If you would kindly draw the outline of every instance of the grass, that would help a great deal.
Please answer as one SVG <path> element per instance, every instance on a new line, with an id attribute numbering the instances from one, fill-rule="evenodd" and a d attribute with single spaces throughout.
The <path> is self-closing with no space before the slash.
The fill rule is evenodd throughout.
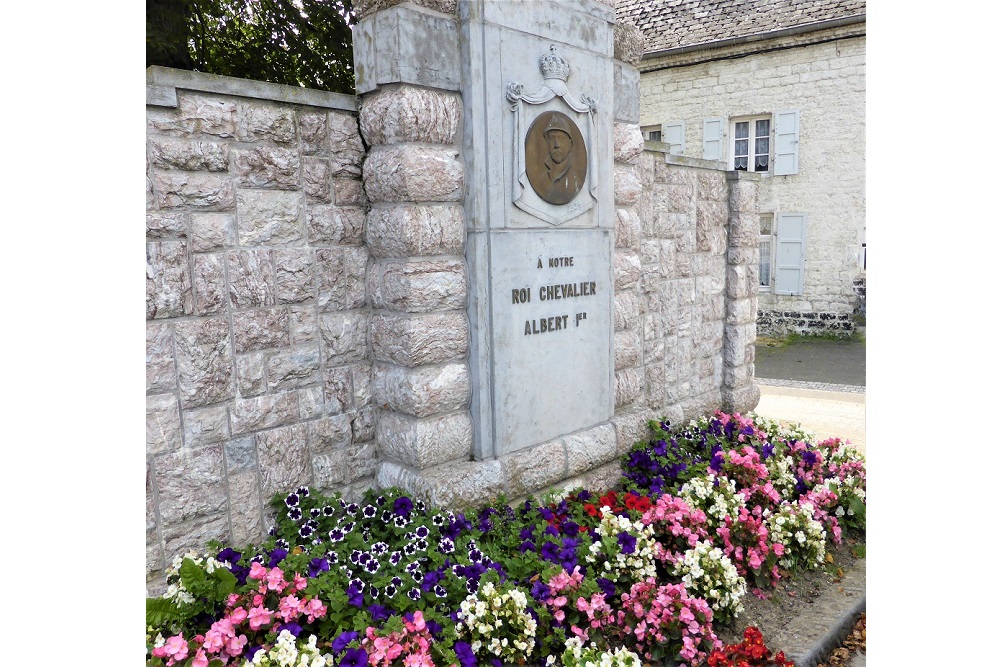
<path id="1" fill-rule="evenodd" d="M 856 330 L 847 334 L 829 331 L 813 333 L 791 333 L 783 337 L 776 337 L 758 336 L 755 343 L 759 346 L 774 347 L 785 347 L 792 344 L 807 341 L 825 340 L 834 341 L 848 341 L 865 343 L 865 333 Z"/>

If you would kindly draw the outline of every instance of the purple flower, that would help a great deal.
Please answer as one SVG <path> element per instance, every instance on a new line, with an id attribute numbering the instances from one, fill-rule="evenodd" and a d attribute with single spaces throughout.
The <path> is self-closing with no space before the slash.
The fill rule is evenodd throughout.
<path id="1" fill-rule="evenodd" d="M 520 538 L 523 540 L 530 540 L 534 538 L 533 532 L 535 527 L 533 524 L 524 528 L 520 532 Z"/>
<path id="2" fill-rule="evenodd" d="M 774 445 L 770 443 L 765 443 L 761 448 L 761 459 L 765 460 L 773 456 L 774 452 Z"/>
<path id="3" fill-rule="evenodd" d="M 348 603 L 359 608 L 363 607 L 364 596 L 360 589 L 353 584 L 347 588 L 348 599 Z"/>
<path id="4" fill-rule="evenodd" d="M 338 636 L 333 642 L 331 646 L 331 651 L 334 653 L 339 653 L 345 649 L 347 645 L 354 641 L 358 638 L 359 633 L 355 631 L 345 631 Z"/>
<path id="5" fill-rule="evenodd" d="M 439 638 L 438 636 L 442 633 L 443 629 L 441 625 L 433 620 L 426 620 L 425 622 L 426 626 L 431 633 L 435 638 Z"/>
<path id="6" fill-rule="evenodd" d="M 502 662 L 497 658 L 491 658 L 490 661 L 493 667 L 503 667 Z"/>
<path id="7" fill-rule="evenodd" d="M 391 615 L 386 607 L 376 604 L 368 605 L 367 611 L 372 614 L 373 620 L 377 622 L 380 621 L 387 620 Z"/>
<path id="8" fill-rule="evenodd" d="M 522 554 L 528 551 L 532 551 L 535 552 L 536 548 L 533 542 L 525 540 L 520 546 L 520 551 Z"/>
<path id="9" fill-rule="evenodd" d="M 816 453 L 811 451 L 807 450 L 802 452 L 802 457 L 803 461 L 806 465 L 810 467 L 815 465 L 818 459 Z"/>
<path id="10" fill-rule="evenodd" d="M 315 558 L 310 561 L 308 568 L 308 578 L 314 578 L 319 576 L 320 572 L 326 572 L 330 570 L 328 561 L 324 558 Z"/>
<path id="11" fill-rule="evenodd" d="M 368 656 L 364 649 L 360 648 L 351 648 L 346 651 L 345 655 L 339 664 L 339 667 L 366 667 L 368 660 Z"/>
<path id="12" fill-rule="evenodd" d="M 710 469 L 714 471 L 715 473 L 719 473 L 725 461 L 724 455 L 720 451 L 713 454 L 710 464 Z"/>
<path id="13" fill-rule="evenodd" d="M 559 556 L 559 549 L 557 545 L 550 541 L 546 541 L 541 547 L 539 554 L 545 560 L 553 562 L 558 562 Z"/>
<path id="14" fill-rule="evenodd" d="M 543 518 L 547 521 L 552 520 L 554 516 L 553 512 L 547 508 L 539 508 L 539 512 Z"/>
<path id="15" fill-rule="evenodd" d="M 461 666 L 462 667 L 478 667 L 476 659 L 470 644 L 462 641 L 458 641 L 454 645 L 455 652 Z"/>
<path id="16" fill-rule="evenodd" d="M 398 515 L 408 517 L 413 508 L 413 503 L 407 496 L 403 496 L 395 500 L 393 507 L 393 511 Z"/>
<path id="17" fill-rule="evenodd" d="M 229 547 L 227 547 L 218 553 L 215 560 L 228 565 L 234 565 L 242 558 L 242 554 Z"/>
<path id="18" fill-rule="evenodd" d="M 562 526 L 563 531 L 568 537 L 572 538 L 577 536 L 579 532 L 579 525 L 572 521 L 566 521 Z"/>
<path id="19" fill-rule="evenodd" d="M 532 586 L 531 591 L 531 596 L 538 601 L 543 602 L 549 599 L 551 595 L 549 587 L 544 583 L 540 581 L 536 581 Z"/>
<path id="20" fill-rule="evenodd" d="M 254 646 L 249 648 L 248 648 L 244 655 L 245 659 L 252 662 L 253 659 L 256 654 L 264 648 L 261 646 Z"/>
<path id="21" fill-rule="evenodd" d="M 284 560 L 288 553 L 286 549 L 275 549 L 269 553 L 270 558 L 269 563 L 269 568 L 275 568 L 278 564 Z"/>
<path id="22" fill-rule="evenodd" d="M 286 630 L 295 637 L 298 637 L 302 630 L 302 628 L 299 624 L 292 622 L 281 624 L 278 628 L 279 634 L 282 630 Z"/>
<path id="23" fill-rule="evenodd" d="M 606 578 L 600 577 L 596 579 L 596 583 L 606 597 L 615 597 L 615 586 L 613 582 Z"/>
<path id="24" fill-rule="evenodd" d="M 576 495 L 580 501 L 586 501 L 590 499 L 593 495 L 587 490 L 582 490 Z"/>
<path id="25" fill-rule="evenodd" d="M 630 534 L 624 531 L 618 534 L 618 543 L 621 547 L 624 554 L 631 554 L 635 552 L 636 542 L 636 538 Z"/>

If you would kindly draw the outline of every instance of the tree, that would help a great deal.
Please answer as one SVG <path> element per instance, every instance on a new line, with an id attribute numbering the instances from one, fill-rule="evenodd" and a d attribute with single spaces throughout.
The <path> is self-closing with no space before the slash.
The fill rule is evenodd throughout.
<path id="1" fill-rule="evenodd" d="M 353 57 L 350 27 L 355 21 L 352 0 L 147 0 L 147 65 L 164 65 L 223 75 L 346 93 L 354 93 Z"/>

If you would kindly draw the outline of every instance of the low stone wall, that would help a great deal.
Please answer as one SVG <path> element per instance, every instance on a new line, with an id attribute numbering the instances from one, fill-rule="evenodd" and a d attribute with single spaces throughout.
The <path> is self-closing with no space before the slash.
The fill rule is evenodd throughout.
<path id="1" fill-rule="evenodd" d="M 370 256 L 363 237 L 367 201 L 359 178 L 364 154 L 353 97 L 152 67 L 147 74 L 147 361 L 147 540 L 147 573 L 153 582 L 172 556 L 216 538 L 246 543 L 264 534 L 268 503 L 273 493 L 306 484 L 356 495 L 372 484 L 377 468 L 369 323 L 365 279 Z"/>

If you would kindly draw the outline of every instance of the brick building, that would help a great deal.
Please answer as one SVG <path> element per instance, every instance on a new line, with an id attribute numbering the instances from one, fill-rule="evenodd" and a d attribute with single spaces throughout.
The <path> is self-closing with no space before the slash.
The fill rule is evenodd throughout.
<path id="1" fill-rule="evenodd" d="M 865 87 L 866 10 L 863 0 L 617 0 L 618 20 L 633 22 L 644 35 L 645 52 L 640 64 L 640 122 L 646 141 L 660 141 L 680 163 L 693 158 L 724 162 L 728 169 L 760 173 L 760 238 L 758 335 L 778 335 L 789 332 L 852 331 L 863 308 L 866 236 L 865 203 Z"/>

